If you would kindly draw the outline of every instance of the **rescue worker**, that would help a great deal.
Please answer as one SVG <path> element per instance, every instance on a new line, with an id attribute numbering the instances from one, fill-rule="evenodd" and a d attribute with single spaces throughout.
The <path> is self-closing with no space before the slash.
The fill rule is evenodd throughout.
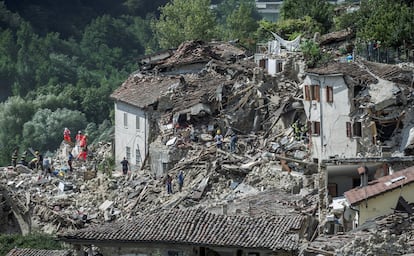
<path id="1" fill-rule="evenodd" d="M 220 149 L 222 149 L 223 141 L 223 135 L 221 135 L 221 131 L 222 130 L 218 129 L 214 138 L 214 139 L 216 143 L 216 147 Z"/>
<path id="2" fill-rule="evenodd" d="M 18 148 L 15 148 L 14 152 L 13 150 L 12 159 L 12 166 L 15 168 L 17 164 L 18 152 Z"/>
<path id="3" fill-rule="evenodd" d="M 65 127 L 64 130 L 64 141 L 69 142 L 71 142 L 71 136 L 70 138 L 71 133 L 69 129 Z"/>

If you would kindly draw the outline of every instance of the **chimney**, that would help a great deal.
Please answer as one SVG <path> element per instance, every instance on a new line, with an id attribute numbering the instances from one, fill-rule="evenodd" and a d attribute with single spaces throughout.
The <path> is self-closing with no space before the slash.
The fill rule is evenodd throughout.
<path id="1" fill-rule="evenodd" d="M 362 166 L 357 169 L 357 170 L 360 176 L 360 187 L 363 187 L 367 185 L 368 181 L 368 168 L 366 166 Z"/>

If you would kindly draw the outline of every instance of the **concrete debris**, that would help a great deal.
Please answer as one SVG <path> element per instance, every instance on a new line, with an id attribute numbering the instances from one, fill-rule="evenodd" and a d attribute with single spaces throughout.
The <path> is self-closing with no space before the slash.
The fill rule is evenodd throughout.
<path id="1" fill-rule="evenodd" d="M 404 213 L 395 213 L 388 216 L 383 216 L 361 226 L 355 230 L 345 234 L 341 233 L 334 236 L 323 235 L 319 237 L 312 242 L 306 245 L 300 255 L 339 255 L 343 256 L 360 255 L 403 255 L 414 252 L 413 236 L 414 236 L 412 220 L 412 216 L 408 216 Z"/>
<path id="2" fill-rule="evenodd" d="M 70 172 L 66 162 L 69 146 L 63 142 L 52 162 L 53 168 L 52 173 L 44 174 L 19 165 L 15 169 L 5 167 L 0 173 L 0 203 L 7 205 L 0 213 L 0 227 L 2 232 L 17 232 L 27 233 L 34 229 L 49 233 L 81 228 L 96 224 L 132 218 L 157 211 L 188 207 L 202 207 L 211 211 L 229 214 L 262 215 L 301 213 L 310 216 L 308 229 L 313 230 L 319 225 L 315 219 L 321 198 L 316 191 L 323 182 L 317 174 L 317 164 L 310 154 L 310 131 L 302 102 L 303 87 L 298 86 L 302 83 L 304 62 L 296 52 L 286 58 L 284 70 L 272 76 L 244 57 L 244 52 L 231 46 L 218 44 L 208 45 L 198 41 L 182 44 L 174 53 L 168 52 L 165 59 L 145 60 L 141 71 L 128 78 L 115 97 L 136 86 L 147 89 L 139 102 L 133 96 L 130 103 L 145 109 L 151 106 L 155 113 L 149 123 L 155 127 L 149 131 L 149 157 L 143 155 L 143 165 L 124 176 L 119 170 L 113 170 L 107 160 L 112 153 L 112 144 L 104 142 L 91 146 L 92 156 L 85 161 L 77 160 L 73 162 L 74 171 Z M 394 146 L 403 145 L 412 155 L 412 132 L 408 132 L 414 125 L 414 116 L 410 108 L 404 115 L 395 115 L 412 102 L 412 89 L 402 85 L 381 83 L 376 87 L 367 86 L 384 78 L 370 75 L 353 65 L 345 65 L 345 76 L 350 85 L 358 84 L 359 91 L 353 100 L 371 111 L 369 116 L 384 125 L 381 135 L 384 148 L 396 137 L 406 143 L 393 142 Z M 304 250 L 311 255 L 349 255 L 356 248 L 361 251 L 360 255 L 375 255 L 382 250 L 410 252 L 405 241 L 411 241 L 414 234 L 408 233 L 398 238 L 392 233 L 381 230 L 366 236 L 348 235 L 354 241 L 347 243 L 345 239 L 320 236 Z M 386 76 L 399 81 L 408 81 L 406 75 L 398 76 L 395 69 L 383 69 Z M 167 192 L 165 179 L 168 174 L 172 179 L 172 193 Z M 398 135 L 394 131 L 405 117 L 404 131 Z M 215 134 L 223 135 L 222 146 L 216 146 Z M 357 108 L 350 116 L 361 118 L 366 117 Z M 177 177 L 181 171 L 184 175 L 184 182 L 181 189 Z M 386 86 L 387 94 L 382 94 L 377 90 Z M 237 143 L 232 142 L 232 134 L 237 134 Z M 326 67 L 336 71 L 336 64 Z M 377 66 L 368 66 L 373 70 L 379 71 Z M 6 216 L 14 220 L 6 224 Z M 324 75 L 325 70 L 313 70 Z M 306 240 L 314 240 L 316 233 Z M 154 96 L 154 91 L 159 91 L 160 95 Z M 190 72 L 191 68 L 195 68 L 198 72 Z M 394 124 L 389 130 L 387 123 Z M 386 222 L 385 226 L 394 224 Z"/>

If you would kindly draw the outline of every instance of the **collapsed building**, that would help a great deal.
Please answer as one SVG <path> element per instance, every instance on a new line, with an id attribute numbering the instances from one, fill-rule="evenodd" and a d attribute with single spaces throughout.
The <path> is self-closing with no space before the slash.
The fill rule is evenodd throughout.
<path id="1" fill-rule="evenodd" d="M 356 214 L 345 224 L 340 221 L 352 206 L 343 196 L 345 192 L 411 166 L 413 159 L 410 155 L 412 119 L 412 68 L 401 68 L 357 60 L 353 63 L 332 63 L 327 67 L 306 70 L 300 53 L 278 49 L 289 42 L 268 44 L 255 62 L 242 50 L 229 43 L 192 41 L 184 43 L 175 51 L 167 51 L 143 57 L 140 70 L 132 74 L 111 96 L 115 103 L 115 162 L 119 163 L 125 156 L 130 162 L 134 173 L 124 177 L 118 172 L 96 173 L 91 177 L 85 174 L 95 168 L 79 162 L 77 175 L 67 175 L 63 178 L 33 179 L 33 175 L 9 170 L 2 180 L 3 194 L 13 199 L 6 204 L 15 206 L 12 201 L 20 202 L 17 212 L 24 212 L 27 216 L 20 217 L 20 230 L 28 229 L 34 224 L 43 231 L 51 233 L 59 232 L 62 240 L 75 244 L 78 252 L 99 250 L 99 245 L 109 242 L 115 246 L 104 250 L 110 251 L 119 246 L 120 239 L 127 241 L 129 249 L 114 253 L 150 253 L 134 249 L 136 242 L 143 243 L 150 248 L 164 248 L 159 253 L 168 254 L 169 243 L 181 242 L 184 249 L 203 255 L 208 251 L 223 255 L 222 246 L 236 248 L 236 254 L 261 253 L 299 254 L 301 244 L 307 245 L 306 241 L 323 241 L 324 234 L 346 232 L 361 225 Z M 190 241 L 170 235 L 167 239 L 151 225 L 141 237 L 130 238 L 127 224 L 118 237 L 110 235 L 118 221 L 132 221 L 138 218 L 152 218 L 153 214 L 165 212 L 186 209 L 203 208 L 201 220 L 190 225 L 201 225 L 204 218 L 214 220 L 216 215 L 246 216 L 234 223 L 238 226 L 260 216 L 278 216 L 291 215 L 297 222 L 282 232 L 295 232 L 295 244 L 282 242 L 271 245 L 253 239 L 250 244 L 234 236 L 222 244 L 202 236 Z M 166 174 L 174 178 L 182 170 L 186 176 L 183 191 L 177 191 L 175 178 L 173 182 L 173 194 L 166 193 L 163 180 Z M 237 152 L 231 152 L 227 147 L 230 133 L 238 133 Z M 219 129 L 224 135 L 224 149 L 216 148 L 213 138 Z M 307 251 L 322 253 L 324 247 L 310 243 Z M 96 224 L 107 223 L 97 236 L 90 235 Z M 151 244 L 144 238 L 150 234 L 156 241 Z M 246 228 L 253 237 L 258 231 Z M 185 232 L 179 235 L 187 239 L 191 234 Z M 193 241 L 195 248 L 183 244 Z M 258 252 L 256 246 L 267 250 Z M 76 231 L 85 227 L 90 231 Z M 7 217 L 14 214 L 8 209 Z"/>

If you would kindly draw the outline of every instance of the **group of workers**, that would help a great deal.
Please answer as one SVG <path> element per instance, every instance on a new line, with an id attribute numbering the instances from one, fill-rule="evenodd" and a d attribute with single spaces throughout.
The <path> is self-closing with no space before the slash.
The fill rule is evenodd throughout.
<path id="1" fill-rule="evenodd" d="M 85 160 L 87 159 L 88 152 L 87 143 L 87 134 L 81 134 L 83 133 L 79 130 L 75 137 L 75 146 L 77 149 L 78 154 L 76 158 L 78 159 Z M 63 136 L 64 140 L 65 141 L 70 144 L 72 144 L 71 133 L 71 132 L 68 128 L 64 128 Z M 69 165 L 69 159 L 71 159 L 70 164 L 72 163 L 73 155 L 71 155 L 73 154 L 69 155 L 68 163 Z"/>
<path id="2" fill-rule="evenodd" d="M 238 140 L 238 137 L 236 133 L 230 128 L 227 132 L 225 136 L 222 135 L 220 129 L 217 130 L 214 139 L 217 148 L 222 149 L 223 147 L 223 143 L 224 137 L 230 136 L 230 152 L 235 153 Z"/>
<path id="3" fill-rule="evenodd" d="M 18 153 L 19 149 L 15 148 L 12 155 L 12 164 L 13 168 L 17 168 L 17 164 L 20 164 L 28 167 L 34 170 L 46 170 L 48 169 L 50 165 L 49 163 L 49 159 L 44 159 L 42 154 L 38 151 L 35 151 L 33 155 L 34 155 L 34 159 L 33 157 L 29 162 L 26 161 L 27 155 L 27 151 L 25 151 L 21 154 L 20 161 L 17 161 L 19 152 Z"/>

